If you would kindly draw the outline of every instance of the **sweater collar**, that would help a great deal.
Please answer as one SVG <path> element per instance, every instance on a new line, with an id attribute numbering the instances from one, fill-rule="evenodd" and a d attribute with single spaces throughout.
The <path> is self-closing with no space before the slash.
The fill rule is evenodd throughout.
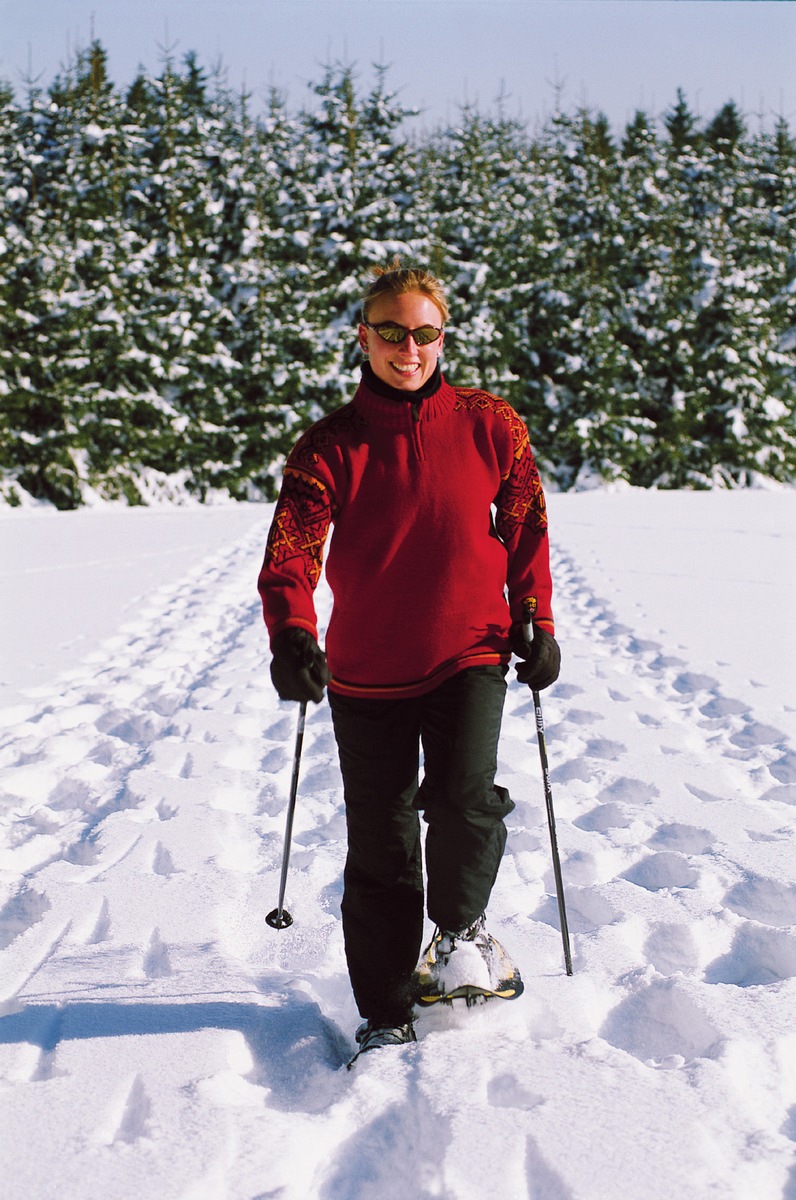
<path id="1" fill-rule="evenodd" d="M 379 378 L 373 370 L 370 362 L 366 361 L 362 365 L 362 378 L 368 387 L 370 391 L 398 403 L 410 403 L 415 406 L 438 391 L 441 384 L 442 378 L 439 362 L 437 362 L 433 373 L 419 389 L 409 392 L 395 388 Z"/>
<path id="2" fill-rule="evenodd" d="M 363 369 L 362 379 L 353 398 L 353 405 L 369 423 L 394 430 L 405 430 L 407 421 L 430 422 L 448 415 L 453 409 L 456 402 L 456 393 L 440 373 L 437 387 L 432 394 L 422 397 L 423 389 L 409 393 L 399 393 L 402 402 L 397 402 L 376 390 L 371 384 L 367 372 Z M 376 378 L 371 371 L 369 376 Z"/>

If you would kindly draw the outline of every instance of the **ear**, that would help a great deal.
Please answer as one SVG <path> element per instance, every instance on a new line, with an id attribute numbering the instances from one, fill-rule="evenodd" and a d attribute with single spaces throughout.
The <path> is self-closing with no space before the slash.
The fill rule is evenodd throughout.
<path id="1" fill-rule="evenodd" d="M 360 348 L 366 355 L 369 350 L 369 345 L 368 338 L 369 332 L 366 326 L 361 322 L 358 327 L 358 335 Z"/>

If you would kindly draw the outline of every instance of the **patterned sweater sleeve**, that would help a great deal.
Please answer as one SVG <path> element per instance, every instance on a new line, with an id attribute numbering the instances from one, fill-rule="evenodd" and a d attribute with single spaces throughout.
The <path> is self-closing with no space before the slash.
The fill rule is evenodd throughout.
<path id="1" fill-rule="evenodd" d="M 314 593 L 322 571 L 323 553 L 334 511 L 333 481 L 320 456 L 308 450 L 308 440 L 306 434 L 295 446 L 289 457 L 284 471 L 282 485 L 267 540 L 263 564 L 258 579 L 258 589 L 262 602 L 264 619 L 271 639 L 283 629 L 294 626 L 304 628 L 318 638 Z"/>
<path id="2" fill-rule="evenodd" d="M 512 621 L 523 620 L 525 601 L 533 602 L 534 620 L 549 632 L 554 633 L 547 516 L 544 494 L 525 425 L 516 413 L 509 409 L 513 419 L 508 422 L 511 443 L 507 457 L 507 469 L 501 474 L 501 485 L 495 502 L 497 531 L 508 550 L 507 590 Z"/>

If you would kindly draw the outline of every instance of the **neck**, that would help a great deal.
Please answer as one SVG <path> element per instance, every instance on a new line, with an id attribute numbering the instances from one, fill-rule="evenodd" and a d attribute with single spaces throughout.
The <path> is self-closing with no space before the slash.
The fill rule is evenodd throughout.
<path id="1" fill-rule="evenodd" d="M 369 362 L 364 362 L 362 368 L 362 379 L 370 389 L 379 395 L 401 403 L 417 403 L 435 394 L 441 386 L 442 378 L 439 363 L 436 364 L 434 371 L 427 381 L 419 389 L 412 391 L 407 391 L 395 388 L 378 377 L 373 370 Z"/>

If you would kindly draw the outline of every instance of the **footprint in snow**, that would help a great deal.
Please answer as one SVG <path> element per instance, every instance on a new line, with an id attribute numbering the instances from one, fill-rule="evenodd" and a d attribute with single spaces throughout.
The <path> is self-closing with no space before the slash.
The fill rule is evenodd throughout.
<path id="1" fill-rule="evenodd" d="M 281 743 L 295 737 L 296 729 L 295 717 L 283 716 L 275 723 L 267 728 L 263 733 L 263 738 L 269 740 Z"/>
<path id="2" fill-rule="evenodd" d="M 340 773 L 336 765 L 332 763 L 321 763 L 308 771 L 303 779 L 302 784 L 307 793 L 313 794 L 320 791 L 333 790 L 339 790 L 341 786 L 341 780 Z"/>
<path id="3" fill-rule="evenodd" d="M 692 672 L 685 672 L 677 676 L 672 685 L 675 691 L 684 696 L 691 697 L 705 691 L 711 692 L 718 687 L 718 681 L 712 677 Z"/>
<path id="4" fill-rule="evenodd" d="M 644 948 L 645 958 L 662 974 L 667 975 L 682 971 L 686 972 L 693 971 L 699 967 L 701 958 L 691 927 L 681 924 L 664 922 L 653 928 L 646 941 Z"/>
<path id="5" fill-rule="evenodd" d="M 522 1081 L 512 1074 L 507 1073 L 496 1076 L 488 1082 L 487 1091 L 488 1102 L 494 1107 L 519 1109 L 527 1111 L 544 1103 L 544 1097 L 529 1090 Z"/>
<path id="6" fill-rule="evenodd" d="M 162 843 L 158 842 L 154 852 L 152 868 L 153 873 L 163 876 L 169 876 L 175 874 L 176 870 L 170 852 Z"/>
<path id="7" fill-rule="evenodd" d="M 554 686 L 552 693 L 556 699 L 571 699 L 578 695 L 583 694 L 584 689 L 578 685 L 567 683 L 558 682 Z"/>
<path id="8" fill-rule="evenodd" d="M 647 842 L 650 847 L 664 847 L 668 850 L 697 855 L 702 854 L 711 849 L 714 840 L 713 836 L 708 830 L 681 823 L 662 824 Z"/>
<path id="9" fill-rule="evenodd" d="M 584 851 L 575 851 L 566 857 L 563 867 L 563 873 L 568 883 L 577 886 L 588 886 L 597 882 L 600 873 L 595 855 Z"/>
<path id="10" fill-rule="evenodd" d="M 762 746 L 777 745 L 785 741 L 785 735 L 779 730 L 771 726 L 758 722 L 746 720 L 740 731 L 730 737 L 730 743 L 742 749 L 755 749 Z"/>
<path id="11" fill-rule="evenodd" d="M 611 1044 L 627 1052 L 643 1062 L 655 1066 L 680 1066 L 697 1058 L 709 1057 L 721 1034 L 707 1016 L 675 980 L 664 979 L 642 984 L 622 1001 L 607 1017 L 599 1034 Z"/>
<path id="12" fill-rule="evenodd" d="M 746 879 L 734 885 L 724 897 L 724 905 L 739 915 L 770 926 L 790 926 L 796 924 L 796 885 L 783 883 L 756 875 L 749 875 Z"/>
<path id="13" fill-rule="evenodd" d="M 11 943 L 41 921 L 52 906 L 46 896 L 25 885 L 15 896 L 9 899 L 0 911 L 0 950 L 7 948 Z"/>
<path id="14" fill-rule="evenodd" d="M 92 932 L 87 940 L 87 944 L 92 945 L 99 944 L 110 939 L 111 927 L 109 904 L 107 896 L 103 901 Z"/>
<path id="15" fill-rule="evenodd" d="M 622 916 L 598 891 L 590 887 L 566 886 L 566 901 L 568 924 L 573 933 L 586 933 L 612 923 Z M 545 898 L 545 902 L 534 916 L 548 924 L 558 928 L 560 923 L 556 899 L 551 896 Z"/>
<path id="16" fill-rule="evenodd" d="M 262 758 L 259 765 L 262 771 L 269 774 L 274 774 L 282 770 L 289 760 L 289 756 L 286 748 L 280 745 L 275 747 L 267 752 Z"/>
<path id="17" fill-rule="evenodd" d="M 98 862 L 100 854 L 98 843 L 98 830 L 90 828 L 82 832 L 80 837 L 67 848 L 64 854 L 64 860 L 72 864 L 85 867 L 94 865 Z"/>
<path id="18" fill-rule="evenodd" d="M 763 986 L 781 982 L 796 976 L 796 937 L 783 930 L 767 928 L 762 929 L 757 925 L 746 923 L 736 931 L 730 951 L 707 966 L 704 977 L 708 984 L 727 984 L 743 987 Z"/>
<path id="19" fill-rule="evenodd" d="M 629 828 L 634 819 L 629 810 L 619 803 L 610 802 L 598 806 L 572 822 L 575 826 L 589 832 L 596 832 L 607 833 L 615 829 Z"/>
<path id="20" fill-rule="evenodd" d="M 769 789 L 759 798 L 765 802 L 773 802 L 791 805 L 796 805 L 796 785 L 792 784 L 784 784 Z"/>
<path id="21" fill-rule="evenodd" d="M 627 747 L 621 743 L 602 738 L 596 738 L 588 741 L 586 745 L 585 752 L 587 756 L 601 760 L 610 761 L 615 761 L 627 752 Z"/>
<path id="22" fill-rule="evenodd" d="M 796 784 L 796 752 L 792 751 L 787 751 L 778 759 L 769 765 L 768 769 L 771 775 L 781 784 Z"/>
<path id="23" fill-rule="evenodd" d="M 749 710 L 749 704 L 731 698 L 715 697 L 699 708 L 701 714 L 711 719 L 720 719 L 732 716 L 746 714 Z"/>
<path id="24" fill-rule="evenodd" d="M 632 883 L 649 891 L 659 891 L 671 888 L 685 888 L 693 886 L 699 880 L 699 872 L 679 853 L 663 851 L 651 855 L 637 863 L 624 873 L 622 877 Z"/>
<path id="25" fill-rule="evenodd" d="M 565 717 L 562 721 L 562 725 L 569 723 L 577 725 L 589 725 L 604 720 L 604 715 L 593 711 L 572 708 L 568 710 Z"/>
<path id="26" fill-rule="evenodd" d="M 727 797 L 721 795 L 709 792 L 690 783 L 686 782 L 684 787 L 697 799 L 706 803 L 716 803 L 725 801 Z"/>
<path id="27" fill-rule="evenodd" d="M 559 1173 L 549 1162 L 545 1151 L 535 1138 L 528 1136 L 526 1140 L 526 1159 L 525 1164 L 528 1196 L 532 1198 L 554 1197 L 558 1200 L 572 1200 L 574 1193 Z"/>
<path id="28" fill-rule="evenodd" d="M 173 973 L 168 946 L 160 938 L 159 929 L 155 929 L 152 934 L 148 949 L 143 960 L 143 970 L 148 979 L 166 978 Z"/>
<path id="29" fill-rule="evenodd" d="M 287 797 L 283 789 L 280 789 L 269 783 L 263 787 L 257 797 L 256 816 L 263 816 L 276 817 L 283 813 L 286 807 Z"/>
<path id="30" fill-rule="evenodd" d="M 623 776 L 610 783 L 600 791 L 598 798 L 602 800 L 623 802 L 632 805 L 646 804 L 659 796 L 659 790 L 654 784 L 638 779 Z"/>
<path id="31" fill-rule="evenodd" d="M 116 1128 L 110 1138 L 105 1137 L 100 1139 L 115 1143 L 132 1144 L 149 1135 L 152 1112 L 152 1103 L 140 1076 L 136 1076 L 116 1118 Z"/>
<path id="32" fill-rule="evenodd" d="M 576 758 L 560 764 L 553 769 L 550 774 L 551 781 L 555 783 L 565 783 L 573 781 L 591 782 L 595 770 L 581 758 Z"/>
<path id="33" fill-rule="evenodd" d="M 163 720 L 146 714 L 121 714 L 117 712 L 111 712 L 98 720 L 96 724 L 98 729 L 112 737 L 124 742 L 138 746 L 155 740 L 163 727 Z"/>

